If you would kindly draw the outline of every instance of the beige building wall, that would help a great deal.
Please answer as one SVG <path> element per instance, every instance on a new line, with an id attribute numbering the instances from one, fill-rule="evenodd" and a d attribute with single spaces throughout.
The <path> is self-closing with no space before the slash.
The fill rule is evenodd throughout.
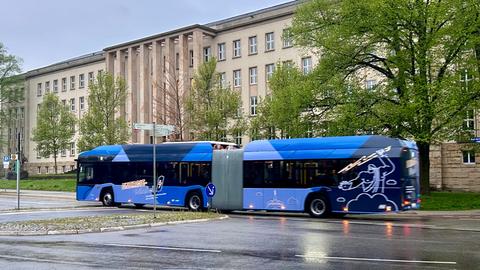
<path id="1" fill-rule="evenodd" d="M 36 144 L 32 140 L 32 133 L 36 126 L 36 119 L 39 106 L 42 102 L 44 95 L 48 92 L 56 94 L 62 103 L 63 101 L 71 112 L 75 115 L 78 121 L 86 111 L 88 107 L 88 91 L 89 79 L 95 79 L 99 72 L 105 71 L 105 63 L 102 55 L 94 54 L 81 58 L 56 64 L 49 67 L 39 69 L 28 72 L 26 82 L 26 114 L 28 119 L 25 132 L 29 136 L 25 141 L 25 154 L 28 160 L 27 167 L 30 174 L 37 174 L 54 173 L 54 161 L 53 157 L 45 158 L 39 156 L 36 150 Z M 76 167 L 74 160 L 78 156 L 77 144 L 79 133 L 78 123 L 77 123 L 71 145 L 57 157 L 57 166 L 58 172 L 70 171 Z"/>

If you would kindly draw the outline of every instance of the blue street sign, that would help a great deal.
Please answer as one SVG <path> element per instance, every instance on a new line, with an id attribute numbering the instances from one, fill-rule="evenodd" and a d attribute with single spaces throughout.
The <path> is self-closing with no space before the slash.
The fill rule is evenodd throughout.
<path id="1" fill-rule="evenodd" d="M 3 157 L 3 162 L 9 162 L 10 160 L 10 156 L 7 156 L 7 155 Z"/>
<path id="2" fill-rule="evenodd" d="M 213 197 L 215 195 L 216 189 L 215 185 L 211 183 L 209 183 L 206 187 L 206 195 L 209 197 Z"/>

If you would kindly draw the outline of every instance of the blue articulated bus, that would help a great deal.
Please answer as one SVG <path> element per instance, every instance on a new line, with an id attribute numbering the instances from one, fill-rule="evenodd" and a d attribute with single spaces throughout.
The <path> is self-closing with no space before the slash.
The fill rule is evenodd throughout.
<path id="1" fill-rule="evenodd" d="M 211 142 L 167 143 L 157 145 L 156 151 L 158 155 L 156 166 L 160 181 L 156 202 L 162 205 L 183 206 L 196 210 L 210 206 L 221 210 L 257 210 L 306 212 L 315 217 L 323 217 L 333 214 L 375 213 L 394 212 L 420 208 L 418 150 L 414 142 L 382 136 L 346 136 L 332 137 L 253 141 L 240 150 L 230 145 Z M 101 200 L 105 206 L 119 203 L 153 204 L 152 179 L 152 145 L 118 145 L 99 147 L 79 155 L 78 162 L 77 200 Z M 209 182 L 216 185 L 216 193 L 209 205 L 204 189 Z"/>

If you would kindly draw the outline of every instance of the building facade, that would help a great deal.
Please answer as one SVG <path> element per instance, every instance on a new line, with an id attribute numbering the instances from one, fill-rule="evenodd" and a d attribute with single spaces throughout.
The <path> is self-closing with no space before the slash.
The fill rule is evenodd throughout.
<path id="1" fill-rule="evenodd" d="M 294 1 L 203 25 L 193 25 L 108 47 L 102 51 L 35 70 L 26 73 L 26 98 L 24 104 L 19 106 L 16 111 L 18 124 L 23 121 L 23 125 L 17 125 L 25 134 L 25 154 L 28 160 L 29 172 L 35 174 L 53 173 L 53 158 L 40 158 L 35 150 L 35 143 L 31 141 L 31 133 L 36 125 L 35 120 L 39 105 L 45 92 L 57 92 L 61 101 L 66 103 L 79 120 L 87 107 L 88 83 L 104 70 L 118 76 L 125 78 L 128 88 L 127 103 L 118 113 L 126 118 L 129 124 L 140 122 L 148 123 L 154 121 L 161 124 L 175 124 L 174 120 L 176 116 L 166 109 L 176 101 L 168 94 L 177 91 L 181 98 L 190 90 L 192 77 L 199 65 L 213 57 L 217 59 L 217 69 L 222 83 L 232 87 L 241 93 L 243 116 L 247 118 L 255 117 L 259 103 L 269 92 L 268 81 L 278 63 L 291 64 L 296 66 L 306 73 L 310 72 L 318 61 L 317 54 L 294 46 L 286 30 L 291 23 L 298 1 Z M 433 188 L 459 190 L 480 191 L 480 168 L 475 161 L 475 152 L 463 149 L 460 143 L 445 143 L 432 147 L 431 160 L 431 182 Z M 76 143 L 78 136 L 78 127 L 69 149 L 62 151 L 58 161 L 59 172 L 75 169 Z M 148 132 L 137 133 L 132 131 L 130 143 L 149 143 L 151 139 Z M 366 72 L 362 75 L 367 88 L 380 83 L 374 73 Z M 238 144 L 246 144 L 251 139 L 245 134 L 237 134 L 234 139 Z M 473 122 L 469 123 L 474 128 L 477 124 L 472 114 Z"/>

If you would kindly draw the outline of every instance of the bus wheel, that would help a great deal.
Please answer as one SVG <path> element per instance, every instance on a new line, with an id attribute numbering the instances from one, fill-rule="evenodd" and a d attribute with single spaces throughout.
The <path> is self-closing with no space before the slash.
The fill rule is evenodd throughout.
<path id="1" fill-rule="evenodd" d="M 321 196 L 315 196 L 310 199 L 308 204 L 307 205 L 307 210 L 310 215 L 311 216 L 317 218 L 323 218 L 329 215 L 330 213 L 330 209 L 327 201 L 325 197 L 320 195 Z"/>
<path id="2" fill-rule="evenodd" d="M 114 200 L 114 198 L 113 191 L 109 189 L 102 191 L 101 200 L 103 205 L 106 206 L 110 207 L 115 205 Z"/>
<path id="3" fill-rule="evenodd" d="M 201 195 L 197 192 L 192 192 L 187 196 L 186 205 L 186 206 L 189 210 L 196 211 L 202 210 L 203 206 Z"/>
<path id="4" fill-rule="evenodd" d="M 137 208 L 143 208 L 145 204 L 142 204 L 136 203 L 133 205 Z"/>

